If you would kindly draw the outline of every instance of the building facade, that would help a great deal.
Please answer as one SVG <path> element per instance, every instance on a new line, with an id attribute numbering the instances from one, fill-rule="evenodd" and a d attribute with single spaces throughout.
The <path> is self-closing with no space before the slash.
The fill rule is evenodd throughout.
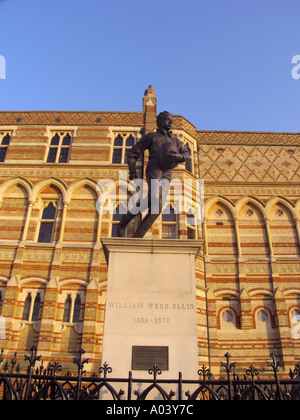
<path id="1" fill-rule="evenodd" d="M 157 98 L 151 85 L 144 93 L 142 112 L 0 112 L 0 345 L 6 358 L 11 358 L 16 351 L 21 364 L 31 347 L 36 346 L 44 361 L 60 360 L 72 370 L 72 361 L 82 347 L 90 360 L 89 369 L 98 369 L 101 362 L 107 279 L 107 267 L 101 240 L 115 235 L 121 208 L 130 196 L 127 178 L 126 152 L 146 133 L 156 130 Z M 196 267 L 199 365 L 207 364 L 215 375 L 220 375 L 220 361 L 228 351 L 242 369 L 252 364 L 269 374 L 265 362 L 273 351 L 282 362 L 286 373 L 300 361 L 300 150 L 300 134 L 278 133 L 200 131 L 183 116 L 175 114 L 173 132 L 190 151 L 191 159 L 174 170 L 174 177 L 189 186 L 187 205 L 179 215 L 175 210 L 176 188 L 171 189 L 169 208 L 154 224 L 147 236 L 151 238 L 204 239 L 203 255 L 197 256 Z M 197 181 L 204 181 L 204 215 L 199 226 L 192 223 Z M 98 212 L 100 203 L 105 204 L 105 191 L 99 189 L 99 180 L 113 180 L 117 187 L 110 198 L 115 214 Z M 138 163 L 139 176 L 143 175 L 148 153 Z M 127 236 L 131 236 L 138 221 L 138 215 L 127 228 Z"/>

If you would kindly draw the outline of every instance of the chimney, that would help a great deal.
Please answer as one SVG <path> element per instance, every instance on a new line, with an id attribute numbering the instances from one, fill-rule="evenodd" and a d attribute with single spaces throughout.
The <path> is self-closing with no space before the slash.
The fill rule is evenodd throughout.
<path id="1" fill-rule="evenodd" d="M 156 110 L 157 102 L 156 93 L 154 89 L 153 90 L 152 85 L 149 85 L 144 94 L 143 101 L 144 122 L 145 126 L 145 134 L 156 130 Z"/>

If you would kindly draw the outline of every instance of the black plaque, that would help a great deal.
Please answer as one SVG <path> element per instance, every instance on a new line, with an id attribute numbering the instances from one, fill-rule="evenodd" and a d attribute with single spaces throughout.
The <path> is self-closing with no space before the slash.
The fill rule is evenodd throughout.
<path id="1" fill-rule="evenodd" d="M 169 347 L 155 346 L 132 346 L 132 370 L 148 370 L 152 368 L 155 364 L 163 371 L 169 370 Z"/>

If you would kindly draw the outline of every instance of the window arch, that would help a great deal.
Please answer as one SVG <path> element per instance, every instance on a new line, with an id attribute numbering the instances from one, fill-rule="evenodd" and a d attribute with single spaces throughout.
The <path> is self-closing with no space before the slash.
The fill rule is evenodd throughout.
<path id="1" fill-rule="evenodd" d="M 220 315 L 220 322 L 221 330 L 235 330 L 237 327 L 237 321 L 235 312 L 230 308 L 227 308 L 223 310 Z"/>
<path id="2" fill-rule="evenodd" d="M 49 203 L 45 203 L 40 222 L 40 226 L 38 238 L 38 242 L 41 243 L 51 243 L 53 240 L 53 235 L 55 226 L 56 210 L 56 206 L 51 202 Z"/>
<path id="3" fill-rule="evenodd" d="M 270 229 L 272 244 L 273 252 L 274 256 L 281 255 L 288 255 L 299 256 L 300 253 L 298 237 L 294 219 L 295 219 L 295 215 L 293 211 L 288 204 L 279 199 L 277 202 L 274 202 L 273 206 L 269 208 Z"/>
<path id="4" fill-rule="evenodd" d="M 300 308 L 295 308 L 295 307 L 290 310 L 290 323 L 292 327 L 300 323 Z"/>
<path id="5" fill-rule="evenodd" d="M 39 316 L 41 303 L 41 297 L 40 293 L 37 293 L 37 294 L 34 301 L 32 316 L 32 322 L 37 322 L 39 320 Z"/>
<path id="6" fill-rule="evenodd" d="M 71 293 L 73 294 L 68 294 L 65 300 L 64 307 L 63 319 L 63 323 L 70 324 L 70 323 L 74 324 L 78 324 L 81 320 L 81 313 L 82 297 L 80 293 L 75 294 Z"/>
<path id="7" fill-rule="evenodd" d="M 40 311 L 42 303 L 42 296 L 40 292 L 28 292 L 24 303 L 23 313 L 22 317 L 22 321 L 33 322 L 38 322 L 40 318 Z"/>
<path id="8" fill-rule="evenodd" d="M 237 239 L 234 221 L 234 215 L 232 206 L 223 199 L 223 197 L 216 197 L 206 203 L 207 227 L 207 231 L 206 238 L 208 249 L 210 255 L 221 255 L 219 254 L 236 256 L 238 252 L 237 245 Z"/>
<path id="9" fill-rule="evenodd" d="M 5 132 L 0 132 L 0 162 L 4 162 L 6 157 L 7 151 L 10 143 L 11 137 L 11 133 Z"/>
<path id="10" fill-rule="evenodd" d="M 28 293 L 26 298 L 25 301 L 23 311 L 22 320 L 25 321 L 29 321 L 30 316 L 30 312 L 32 300 L 31 293 Z"/>
<path id="11" fill-rule="evenodd" d="M 255 315 L 256 329 L 260 331 L 263 330 L 261 331 L 269 330 L 273 328 L 271 314 L 269 310 L 265 307 L 261 307 L 256 309 Z"/>
<path id="12" fill-rule="evenodd" d="M 81 299 L 80 295 L 77 295 L 74 303 L 74 307 L 73 318 L 72 322 L 75 323 L 79 323 L 80 319 L 81 303 Z"/>
<path id="13" fill-rule="evenodd" d="M 70 323 L 71 317 L 72 300 L 71 295 L 68 295 L 65 301 L 64 307 L 63 322 L 68 323 Z"/>
<path id="14" fill-rule="evenodd" d="M 28 209 L 28 192 L 23 183 L 17 180 L 14 182 L 4 190 L 0 198 L 1 202 L 0 211 L 0 239 L 8 240 L 21 240 L 23 233 L 24 226 L 27 213 Z"/>
<path id="15" fill-rule="evenodd" d="M 50 141 L 50 145 L 49 147 L 47 159 L 47 163 L 64 163 L 68 162 L 69 158 L 70 151 L 72 139 L 72 136 L 70 132 L 56 132 L 52 133 L 52 137 Z"/>
<path id="16" fill-rule="evenodd" d="M 185 165 L 185 169 L 190 172 L 192 173 L 193 172 L 192 155 L 192 151 L 189 143 L 187 142 L 185 145 L 185 147 L 188 153 L 189 157 L 187 159 L 186 157 Z"/>
<path id="17" fill-rule="evenodd" d="M 174 209 L 171 205 L 167 205 L 163 211 L 162 214 L 162 238 L 175 239 L 177 238 L 177 218 Z"/>
<path id="18" fill-rule="evenodd" d="M 125 164 L 127 163 L 127 159 L 128 153 L 132 147 L 135 143 L 135 135 L 131 133 L 118 133 L 116 137 L 114 138 L 113 147 L 112 159 L 112 163 L 117 164 Z"/>

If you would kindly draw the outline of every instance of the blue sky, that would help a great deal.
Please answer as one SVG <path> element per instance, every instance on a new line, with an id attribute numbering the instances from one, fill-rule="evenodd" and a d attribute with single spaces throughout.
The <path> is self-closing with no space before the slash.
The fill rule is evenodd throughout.
<path id="1" fill-rule="evenodd" d="M 278 131 L 300 132 L 300 80 L 295 80 L 291 77 L 293 56 L 300 55 L 300 0 L 0 0 L 0 54 L 6 59 L 6 80 L 0 80 L 0 111 L 13 110 L 142 111 L 142 94 L 150 83 L 156 91 L 158 98 L 158 111 L 167 110 L 175 114 L 182 114 L 200 130 Z"/>

